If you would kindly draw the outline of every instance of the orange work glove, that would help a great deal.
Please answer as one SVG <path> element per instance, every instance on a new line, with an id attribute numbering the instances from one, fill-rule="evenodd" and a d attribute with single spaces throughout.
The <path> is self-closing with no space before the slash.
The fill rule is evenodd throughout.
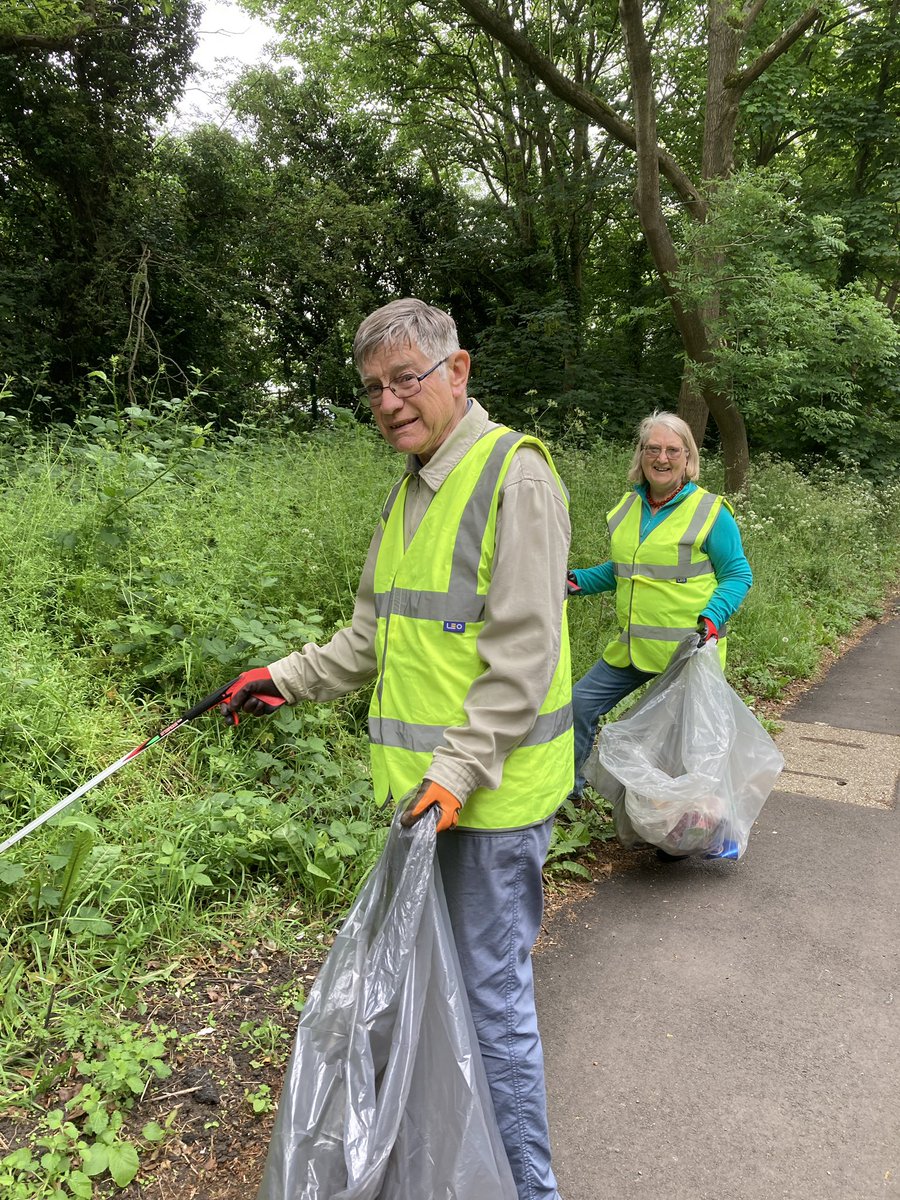
<path id="1" fill-rule="evenodd" d="M 243 711 L 259 716 L 271 715 L 275 710 L 286 702 L 273 680 L 268 667 L 260 667 L 243 672 L 225 693 L 219 710 L 228 723 L 235 726 L 239 724 L 238 712 Z"/>
<path id="2" fill-rule="evenodd" d="M 400 819 L 401 826 L 408 828 L 417 822 L 427 810 L 436 805 L 440 808 L 440 815 L 436 828 L 437 833 L 456 827 L 462 802 L 442 786 L 426 778 L 413 795 Z"/>

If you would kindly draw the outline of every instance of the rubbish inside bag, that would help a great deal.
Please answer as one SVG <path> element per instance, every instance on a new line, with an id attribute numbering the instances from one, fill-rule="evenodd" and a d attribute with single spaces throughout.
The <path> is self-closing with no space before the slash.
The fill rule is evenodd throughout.
<path id="1" fill-rule="evenodd" d="M 311 990 L 303 1011 L 285 1080 L 257 1200 L 517 1200 L 517 1193 L 497 1125 L 463 983 L 435 855 L 437 813 L 429 813 L 408 830 L 400 826 L 397 812 L 384 852 L 356 899 Z"/>
<path id="2" fill-rule="evenodd" d="M 700 646 L 692 635 L 680 644 L 666 671 L 653 681 L 641 699 L 620 719 L 602 728 L 598 745 L 583 769 L 586 778 L 602 796 L 612 803 L 617 839 L 627 847 L 647 842 L 675 855 L 738 859 L 745 853 L 750 831 L 785 764 L 782 755 L 764 728 L 726 681 L 715 644 Z"/>

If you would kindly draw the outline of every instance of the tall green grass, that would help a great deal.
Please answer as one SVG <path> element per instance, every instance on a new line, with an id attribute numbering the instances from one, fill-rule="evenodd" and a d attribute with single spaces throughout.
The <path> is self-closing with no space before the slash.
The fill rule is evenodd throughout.
<path id="1" fill-rule="evenodd" d="M 238 672 L 328 636 L 351 617 L 356 583 L 382 502 L 402 464 L 371 431 L 354 428 L 303 436 L 247 431 L 216 440 L 171 407 L 160 415 L 135 408 L 115 419 L 89 414 L 78 427 L 0 444 L 0 838 L 24 823 Z M 305 705 L 231 731 L 210 713 L 143 756 L 0 860 L 0 1096 L 28 1106 L 64 1047 L 101 1063 L 116 1055 L 99 1034 L 172 959 L 229 930 L 248 939 L 264 932 L 288 945 L 302 926 L 331 921 L 343 910 L 382 846 L 388 815 L 375 809 L 368 778 L 363 694 L 327 706 Z M 756 583 L 733 627 L 729 665 L 731 680 L 748 699 L 777 696 L 790 681 L 813 673 L 823 653 L 862 616 L 877 612 L 885 587 L 900 571 L 900 486 L 875 489 L 857 477 L 766 462 L 756 464 L 751 497 L 736 507 Z M 555 460 L 571 492 L 572 565 L 589 565 L 607 558 L 605 513 L 625 490 L 628 448 L 602 443 L 587 451 L 560 447 Z M 575 675 L 590 667 L 614 631 L 611 598 L 586 598 L 569 605 Z M 131 1055 L 145 1071 L 157 1052 L 132 1032 Z M 585 826 L 557 844 L 556 860 L 591 834 Z M 722 473 L 712 461 L 701 482 L 717 489 Z"/>
<path id="2" fill-rule="evenodd" d="M 140 413 L 124 423 L 96 418 L 78 432 L 0 449 L 0 624 L 0 837 L 11 832 L 248 665 L 270 661 L 349 620 L 360 563 L 397 466 L 379 440 L 362 430 L 335 437 L 205 440 L 195 429 Z M 382 846 L 388 816 L 374 808 L 368 777 L 363 698 L 353 697 L 329 708 L 309 705 L 229 731 L 213 712 L 152 750 L 0 859 L 0 1091 L 24 1104 L 61 1047 L 86 1052 L 110 1013 L 130 1004 L 150 973 L 148 957 L 165 962 L 231 932 L 296 944 L 297 930 L 340 914 Z"/>

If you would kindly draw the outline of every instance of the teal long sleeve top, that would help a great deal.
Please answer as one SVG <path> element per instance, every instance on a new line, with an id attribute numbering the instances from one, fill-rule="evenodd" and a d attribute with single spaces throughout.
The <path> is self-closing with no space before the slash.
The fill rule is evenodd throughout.
<path id="1" fill-rule="evenodd" d="M 705 608 L 697 615 L 707 617 L 718 629 L 722 629 L 743 601 L 752 584 L 752 573 L 750 565 L 744 553 L 739 529 L 732 513 L 723 505 L 702 547 L 713 567 L 717 585 Z M 647 498 L 647 484 L 635 485 L 642 498 L 640 535 L 641 541 L 655 528 L 698 486 L 690 481 L 681 492 L 656 512 L 651 511 Z M 584 594 L 593 594 L 616 590 L 616 580 L 613 563 L 609 560 L 594 567 L 573 570 L 575 579 Z"/>

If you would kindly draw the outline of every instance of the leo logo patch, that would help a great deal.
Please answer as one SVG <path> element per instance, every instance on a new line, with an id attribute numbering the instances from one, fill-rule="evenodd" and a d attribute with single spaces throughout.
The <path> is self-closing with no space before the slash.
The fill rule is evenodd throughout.
<path id="1" fill-rule="evenodd" d="M 465 631 L 466 627 L 466 623 L 457 621 L 443 621 L 443 631 L 451 633 L 461 633 Z"/>

